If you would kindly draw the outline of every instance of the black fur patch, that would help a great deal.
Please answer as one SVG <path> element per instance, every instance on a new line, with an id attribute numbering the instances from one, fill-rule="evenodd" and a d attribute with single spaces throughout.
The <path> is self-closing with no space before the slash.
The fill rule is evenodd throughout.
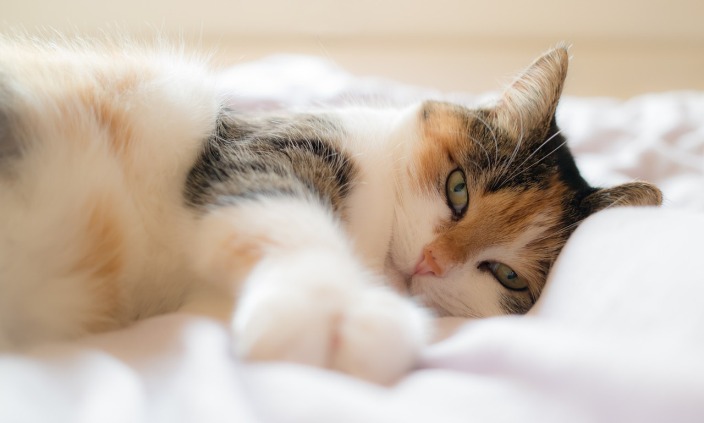
<path id="1" fill-rule="evenodd" d="M 508 314 L 524 314 L 528 312 L 535 302 L 534 298 L 523 295 L 516 294 L 512 295 L 507 295 L 505 294 L 501 296 L 500 304 L 503 310 Z"/>
<path id="2" fill-rule="evenodd" d="M 336 145 L 343 133 L 331 122 L 319 117 L 308 115 L 244 119 L 225 111 L 221 116 L 215 133 L 206 142 L 187 179 L 185 193 L 187 203 L 194 207 L 204 207 L 222 204 L 231 204 L 243 199 L 249 199 L 264 196 L 280 195 L 304 197 L 316 197 L 336 211 L 340 211 L 356 174 L 355 168 L 350 158 Z"/>
<path id="3" fill-rule="evenodd" d="M 551 174 L 557 173 L 565 184 L 576 192 L 587 190 L 589 186 L 579 173 L 565 138 L 561 134 L 554 117 L 542 127 L 535 128 L 524 133 L 520 140 L 515 139 L 500 128 L 491 126 L 492 118 L 489 110 L 478 110 L 471 113 L 474 118 L 469 126 L 469 142 L 479 145 L 472 149 L 473 153 L 468 159 L 472 172 L 483 174 L 486 178 L 485 188 L 487 192 L 494 192 L 504 189 L 522 189 L 530 187 L 545 188 Z"/>
<path id="4" fill-rule="evenodd" d="M 565 137 L 560 134 L 554 117 L 553 117 L 547 138 L 553 137 L 551 142 L 552 146 L 551 150 L 556 149 L 555 154 L 555 160 L 560 177 L 565 183 L 569 187 L 575 191 L 579 192 L 588 191 L 591 187 L 583 178 L 577 167 L 573 156 L 567 145 Z"/>
<path id="5" fill-rule="evenodd" d="M 295 139 L 275 138 L 270 141 L 272 146 L 274 146 L 282 151 L 302 151 L 309 152 L 318 159 L 328 165 L 335 175 L 335 181 L 340 190 L 340 195 L 345 197 L 348 193 L 352 176 L 352 167 L 348 158 L 342 156 L 341 151 L 333 146 L 330 142 L 315 138 L 303 139 Z"/>

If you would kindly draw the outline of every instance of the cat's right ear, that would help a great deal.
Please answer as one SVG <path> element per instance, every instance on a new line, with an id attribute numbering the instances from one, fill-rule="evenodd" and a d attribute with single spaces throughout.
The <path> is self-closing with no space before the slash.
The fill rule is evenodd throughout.
<path id="1" fill-rule="evenodd" d="M 560 44 L 537 59 L 522 73 L 521 73 L 505 91 L 495 107 L 495 111 L 498 125 L 517 139 L 524 134 L 533 133 L 537 130 L 547 132 L 553 119 L 562 91 L 568 68 L 569 57 L 566 44 Z"/>
<path id="2" fill-rule="evenodd" d="M 662 204 L 662 194 L 660 190 L 653 185 L 645 182 L 631 182 L 609 188 L 598 189 L 584 198 L 581 204 L 583 210 L 587 211 L 587 214 L 591 214 L 606 208 L 622 206 L 658 206 Z"/>

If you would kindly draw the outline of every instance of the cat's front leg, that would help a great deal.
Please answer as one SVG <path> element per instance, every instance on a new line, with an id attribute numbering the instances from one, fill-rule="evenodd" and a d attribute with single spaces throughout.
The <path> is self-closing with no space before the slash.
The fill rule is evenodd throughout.
<path id="1" fill-rule="evenodd" d="M 420 350 L 428 340 L 429 316 L 425 311 L 383 284 L 380 278 L 364 268 L 354 255 L 344 234 L 327 211 L 315 203 L 293 199 L 269 199 L 217 210 L 205 218 L 198 248 L 200 272 L 236 296 L 236 307 L 231 320 L 236 351 L 244 358 L 254 360 L 282 360 L 333 369 L 379 383 L 392 383 L 413 366 Z"/>

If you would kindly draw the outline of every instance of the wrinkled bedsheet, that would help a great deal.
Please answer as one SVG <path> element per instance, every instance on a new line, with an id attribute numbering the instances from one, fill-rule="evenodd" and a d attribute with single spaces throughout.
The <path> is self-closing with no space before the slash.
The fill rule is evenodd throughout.
<path id="1" fill-rule="evenodd" d="M 645 95 L 624 101 L 602 98 L 564 98 L 557 115 L 585 177 L 594 185 L 609 185 L 641 178 L 657 184 L 665 191 L 665 206 L 660 209 L 611 209 L 591 217 L 575 232 L 556 263 L 540 301 L 527 316 L 494 318 L 465 322 L 451 321 L 456 331 L 443 341 L 426 348 L 418 367 L 392 387 L 381 387 L 324 370 L 283 363 L 243 363 L 232 356 L 232 340 L 224 327 L 206 318 L 187 314 L 174 314 L 147 319 L 129 328 L 72 342 L 42 346 L 22 355 L 0 354 L 0 422 L 410 422 L 704 422 L 704 298 L 704 247 L 704 92 L 673 92 Z M 376 78 L 352 76 L 323 59 L 296 56 L 277 56 L 223 70 L 221 81 L 232 107 L 258 110 L 356 102 L 400 104 L 422 98 L 444 99 L 474 105 L 489 101 L 495 94 L 444 93 Z"/>

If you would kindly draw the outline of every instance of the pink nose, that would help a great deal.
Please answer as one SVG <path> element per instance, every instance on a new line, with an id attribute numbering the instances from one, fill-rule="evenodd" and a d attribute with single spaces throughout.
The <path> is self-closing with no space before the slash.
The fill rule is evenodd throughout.
<path id="1" fill-rule="evenodd" d="M 414 275 L 425 275 L 432 274 L 436 276 L 442 276 L 443 270 L 438 264 L 430 249 L 425 248 L 422 256 L 416 266 Z"/>

